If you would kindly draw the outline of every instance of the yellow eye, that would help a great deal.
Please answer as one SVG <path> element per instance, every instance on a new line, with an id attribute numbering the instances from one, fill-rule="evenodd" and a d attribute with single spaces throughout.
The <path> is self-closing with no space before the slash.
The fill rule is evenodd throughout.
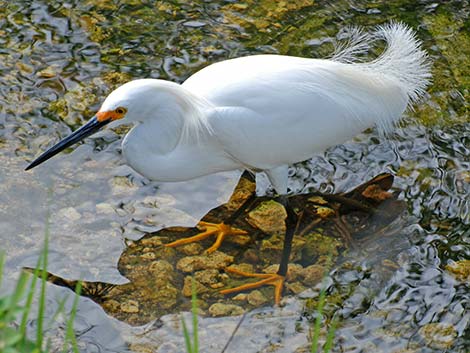
<path id="1" fill-rule="evenodd" d="M 126 113 L 127 111 L 127 109 L 123 107 L 119 107 L 115 109 L 115 112 L 120 115 L 122 115 Z"/>

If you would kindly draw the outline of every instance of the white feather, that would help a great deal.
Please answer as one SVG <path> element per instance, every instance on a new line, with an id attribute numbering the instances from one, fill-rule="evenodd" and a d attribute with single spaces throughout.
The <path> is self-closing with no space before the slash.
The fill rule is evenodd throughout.
<path id="1" fill-rule="evenodd" d="M 114 105 L 133 101 L 128 113 L 130 119 L 142 122 L 126 136 L 123 146 L 124 155 L 132 167 L 149 178 L 163 181 L 184 180 L 219 171 L 243 168 L 266 171 L 279 193 L 286 193 L 287 173 L 281 175 L 286 165 L 307 159 L 331 146 L 350 139 L 368 127 L 378 125 L 381 131 L 389 131 L 406 109 L 423 94 L 430 78 L 430 66 L 425 53 L 411 30 L 401 23 L 393 23 L 378 28 L 374 34 L 367 34 L 358 29 L 351 29 L 351 37 L 347 45 L 340 48 L 330 60 L 323 60 L 274 55 L 257 55 L 228 60 L 211 65 L 196 73 L 180 86 L 160 80 L 144 80 L 126 85 L 111 94 Z M 378 58 L 369 62 L 358 62 L 372 41 L 386 40 L 387 47 Z"/>

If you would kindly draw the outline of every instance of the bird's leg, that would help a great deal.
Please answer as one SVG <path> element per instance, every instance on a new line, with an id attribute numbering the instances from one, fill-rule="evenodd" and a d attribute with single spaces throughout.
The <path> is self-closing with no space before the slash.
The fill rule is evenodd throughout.
<path id="1" fill-rule="evenodd" d="M 260 273 L 250 273 L 228 268 L 226 271 L 240 276 L 256 278 L 260 278 L 260 280 L 256 282 L 243 285 L 233 288 L 220 291 L 221 294 L 230 294 L 261 287 L 265 285 L 270 285 L 274 286 L 274 301 L 277 306 L 280 302 L 285 279 L 287 273 L 293 238 L 296 230 L 297 222 L 297 216 L 288 201 L 287 197 L 284 195 L 279 197 L 279 201 L 285 207 L 287 214 L 286 221 L 286 230 L 280 264 L 277 273 L 268 274 Z"/>
<path id="2" fill-rule="evenodd" d="M 280 265 L 277 274 L 284 277 L 286 276 L 288 267 L 294 233 L 295 233 L 297 224 L 297 216 L 296 214 L 290 205 L 286 196 L 284 195 L 279 198 L 284 207 L 287 213 L 286 222 L 286 235 L 285 235 L 283 248 Z"/>
<path id="3" fill-rule="evenodd" d="M 164 245 L 167 247 L 174 247 L 200 241 L 214 235 L 217 239 L 212 246 L 205 251 L 209 254 L 217 250 L 221 245 L 226 236 L 233 235 L 244 235 L 249 234 L 245 231 L 234 227 L 232 225 L 241 214 L 253 204 L 256 198 L 256 193 L 254 192 L 242 204 L 227 220 L 219 224 L 201 221 L 198 223 L 198 227 L 202 228 L 203 232 L 191 237 L 180 239 Z M 243 177 L 253 180 L 253 176 L 249 172 L 245 172 Z"/>

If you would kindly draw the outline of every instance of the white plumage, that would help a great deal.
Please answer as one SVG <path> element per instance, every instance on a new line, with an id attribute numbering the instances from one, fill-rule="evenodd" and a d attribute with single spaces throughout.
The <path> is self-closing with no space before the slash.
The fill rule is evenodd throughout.
<path id="1" fill-rule="evenodd" d="M 331 59 L 324 60 L 274 55 L 257 55 L 228 60 L 213 64 L 196 73 L 181 85 L 161 80 L 148 79 L 132 81 L 118 88 L 107 97 L 97 115 L 115 111 L 121 107 L 126 108 L 125 121 L 132 121 L 137 124 L 126 136 L 123 142 L 123 153 L 129 165 L 149 179 L 164 181 L 181 181 L 220 171 L 242 169 L 266 172 L 277 192 L 284 195 L 287 191 L 287 165 L 307 159 L 331 146 L 348 140 L 367 128 L 377 124 L 382 131 L 388 131 L 410 105 L 422 96 L 430 78 L 430 69 L 426 54 L 410 29 L 403 24 L 395 23 L 378 28 L 372 35 L 354 29 L 349 44 L 339 49 Z M 370 62 L 360 62 L 356 57 L 364 52 L 370 43 L 378 39 L 385 39 L 387 46 L 381 56 Z"/>

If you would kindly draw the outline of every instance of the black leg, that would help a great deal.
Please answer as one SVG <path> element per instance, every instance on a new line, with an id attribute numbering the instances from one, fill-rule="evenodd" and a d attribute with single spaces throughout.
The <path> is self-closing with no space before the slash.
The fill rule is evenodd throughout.
<path id="1" fill-rule="evenodd" d="M 224 224 L 229 225 L 233 225 L 233 224 L 243 212 L 251 207 L 256 199 L 256 192 L 255 190 L 243 203 L 229 218 L 224 221 Z M 241 177 L 250 181 L 255 182 L 255 176 L 250 172 L 246 170 L 245 170 Z"/>
<path id="2" fill-rule="evenodd" d="M 220 291 L 221 294 L 230 294 L 253 289 L 266 285 L 272 285 L 275 287 L 274 296 L 276 305 L 280 304 L 281 297 L 285 279 L 287 272 L 293 237 L 297 227 L 297 220 L 298 218 L 294 211 L 289 204 L 286 196 L 281 196 L 277 199 L 285 208 L 287 213 L 286 224 L 286 234 L 284 239 L 284 243 L 281 260 L 278 272 L 276 274 L 256 273 L 251 273 L 229 268 L 225 271 L 241 276 L 261 279 L 259 281 Z"/>
<path id="3" fill-rule="evenodd" d="M 229 225 L 233 225 L 233 224 L 236 220 L 246 209 L 250 208 L 255 201 L 256 199 L 256 192 L 255 192 L 249 196 L 243 203 L 229 218 L 224 221 L 224 224 Z"/>
<path id="4" fill-rule="evenodd" d="M 287 273 L 290 254 L 291 253 L 292 243 L 293 237 L 296 229 L 297 221 L 297 215 L 289 204 L 287 196 L 284 195 L 279 197 L 279 201 L 284 207 L 287 213 L 286 224 L 286 231 L 281 259 L 279 267 L 277 274 L 285 277 Z"/>

